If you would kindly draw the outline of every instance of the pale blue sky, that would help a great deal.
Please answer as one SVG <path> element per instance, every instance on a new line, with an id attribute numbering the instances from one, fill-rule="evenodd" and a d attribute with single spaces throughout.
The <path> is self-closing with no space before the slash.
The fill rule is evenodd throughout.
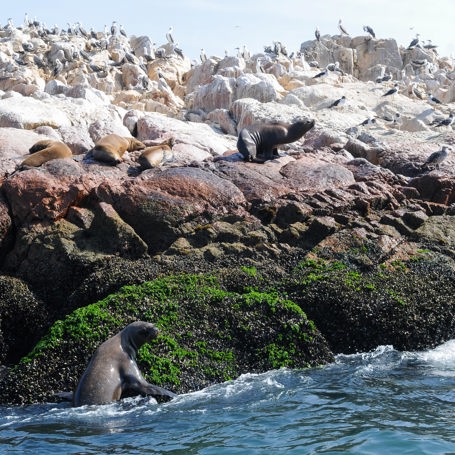
<path id="1" fill-rule="evenodd" d="M 399 44 L 408 45 L 418 31 L 423 39 L 431 39 L 434 45 L 438 43 L 440 55 L 455 54 L 455 0 L 382 0 L 378 1 L 360 0 L 339 1 L 335 0 L 186 0 L 145 0 L 131 1 L 75 0 L 71 1 L 35 0 L 16 0 L 3 5 L 1 9 L 0 24 L 4 25 L 10 16 L 16 26 L 22 23 L 26 11 L 30 18 L 36 17 L 49 27 L 55 24 L 66 27 L 67 22 L 81 22 L 88 31 L 92 27 L 102 31 L 105 23 L 110 26 L 114 19 L 123 25 L 128 34 L 149 35 L 158 45 L 164 43 L 167 30 L 172 25 L 174 29 L 174 36 L 180 47 L 189 58 L 198 58 L 202 46 L 208 55 L 223 56 L 225 48 L 232 54 L 235 47 L 246 44 L 252 53 L 262 51 L 264 45 L 271 45 L 273 41 L 280 41 L 286 45 L 289 51 L 298 50 L 302 42 L 314 38 L 314 30 L 317 25 L 322 34 L 338 34 L 337 24 L 341 17 L 348 32 L 353 36 L 364 34 L 362 25 L 370 25 L 380 38 L 395 38 Z"/>

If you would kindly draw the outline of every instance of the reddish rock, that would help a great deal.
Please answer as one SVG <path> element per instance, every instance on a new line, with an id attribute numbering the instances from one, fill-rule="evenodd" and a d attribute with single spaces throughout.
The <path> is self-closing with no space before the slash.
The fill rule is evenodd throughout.
<path id="1" fill-rule="evenodd" d="M 167 248 L 174 241 L 179 237 L 180 229 L 185 222 L 201 217 L 209 219 L 217 215 L 232 214 L 248 217 L 245 207 L 246 201 L 241 191 L 230 182 L 200 168 L 184 167 L 185 168 L 154 169 L 143 172 L 138 178 L 112 184 L 106 181 L 97 188 L 96 193 L 99 199 L 112 205 L 125 222 L 129 224 L 148 245 L 152 252 Z"/>
<path id="2" fill-rule="evenodd" d="M 68 210 L 69 206 L 77 204 L 83 197 L 87 195 L 87 191 L 80 182 L 80 180 L 69 177 L 56 177 L 46 172 L 36 169 L 32 169 L 14 174 L 4 182 L 3 187 L 14 221 L 17 226 L 21 226 L 36 221 L 54 221 L 65 216 Z"/>
<path id="3" fill-rule="evenodd" d="M 455 180 L 435 172 L 415 178 L 409 182 L 409 186 L 416 188 L 420 194 L 421 198 L 433 202 L 446 205 L 452 205 L 455 201 Z"/>
<path id="4" fill-rule="evenodd" d="M 325 162 L 309 157 L 304 156 L 297 160 L 286 165 L 281 169 L 281 173 L 287 180 L 287 184 L 292 188 L 297 191 L 313 193 L 323 191 L 326 189 L 338 187 L 345 187 L 354 183 L 355 181 L 353 173 L 345 167 L 338 164 Z"/>

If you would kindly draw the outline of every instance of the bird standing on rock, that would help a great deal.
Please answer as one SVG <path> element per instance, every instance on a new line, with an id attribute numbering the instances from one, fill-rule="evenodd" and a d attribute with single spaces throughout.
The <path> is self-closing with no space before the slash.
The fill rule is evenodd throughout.
<path id="1" fill-rule="evenodd" d="M 393 88 L 389 90 L 381 96 L 384 96 L 382 97 L 394 95 L 398 92 L 398 83 L 395 83 Z"/>
<path id="2" fill-rule="evenodd" d="M 438 168 L 441 163 L 448 157 L 448 153 L 450 149 L 448 146 L 442 146 L 441 150 L 434 152 L 430 155 L 422 166 L 422 168 L 429 168 L 430 166 L 434 166 Z"/>
<path id="3" fill-rule="evenodd" d="M 339 29 L 342 35 L 346 35 L 349 36 L 349 34 L 342 24 L 342 19 L 339 19 L 338 26 Z"/>
<path id="4" fill-rule="evenodd" d="M 435 97 L 430 93 L 428 93 L 428 101 L 432 104 L 442 104 L 442 103 L 439 99 Z"/>
<path id="5" fill-rule="evenodd" d="M 336 107 L 340 107 L 344 105 L 346 101 L 346 97 L 343 95 L 342 97 L 332 103 L 329 107 L 330 108 Z"/>
<path id="6" fill-rule="evenodd" d="M 430 125 L 435 125 L 436 127 L 440 127 L 445 126 L 449 128 L 450 128 L 454 121 L 454 114 L 451 112 L 448 117 L 442 120 L 435 121 Z"/>
<path id="7" fill-rule="evenodd" d="M 373 30 L 370 26 L 367 25 L 363 27 L 363 30 L 371 35 L 372 38 L 376 38 L 376 36 Z"/>

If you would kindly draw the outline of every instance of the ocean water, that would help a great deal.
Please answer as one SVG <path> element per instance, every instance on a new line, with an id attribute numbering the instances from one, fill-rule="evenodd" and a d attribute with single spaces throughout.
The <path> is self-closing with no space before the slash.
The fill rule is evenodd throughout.
<path id="1" fill-rule="evenodd" d="M 388 346 L 382 346 L 369 353 L 338 356 L 333 364 L 324 367 L 298 371 L 283 369 L 257 375 L 247 374 L 235 380 L 182 396 L 166 404 L 157 404 L 152 398 L 136 398 L 105 406 L 72 408 L 65 404 L 51 404 L 22 407 L 0 407 L 0 453 L 67 454 L 171 454 L 175 455 L 264 454 L 455 454 L 455 339 L 432 350 L 421 352 L 399 352 Z"/>

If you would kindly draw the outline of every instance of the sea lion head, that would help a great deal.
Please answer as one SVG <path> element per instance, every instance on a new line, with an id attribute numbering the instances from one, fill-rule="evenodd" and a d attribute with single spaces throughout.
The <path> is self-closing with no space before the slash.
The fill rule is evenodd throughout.
<path id="1" fill-rule="evenodd" d="M 130 324 L 124 328 L 121 332 L 121 341 L 123 349 L 128 352 L 134 357 L 138 349 L 144 344 L 154 339 L 158 336 L 159 331 L 156 326 L 148 322 L 141 321 L 137 321 Z"/>
<path id="2" fill-rule="evenodd" d="M 293 140 L 297 140 L 299 139 L 307 132 L 313 128 L 315 124 L 315 120 L 313 119 L 306 119 L 304 120 L 299 120 L 289 125 L 288 130 L 288 136 L 296 139 Z"/>
<path id="3" fill-rule="evenodd" d="M 128 152 L 129 150 L 130 152 L 138 150 L 142 150 L 146 148 L 146 145 L 137 139 L 133 137 L 132 138 L 128 138 L 129 142 Z"/>

